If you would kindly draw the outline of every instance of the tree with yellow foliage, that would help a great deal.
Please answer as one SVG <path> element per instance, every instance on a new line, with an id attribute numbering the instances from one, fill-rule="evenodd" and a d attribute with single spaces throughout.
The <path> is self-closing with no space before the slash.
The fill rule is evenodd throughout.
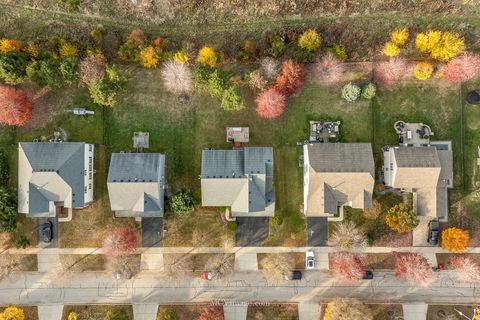
<path id="1" fill-rule="evenodd" d="M 189 58 L 188 54 L 184 51 L 176 51 L 174 55 L 174 61 L 178 63 L 184 64 L 188 62 Z"/>
<path id="2" fill-rule="evenodd" d="M 78 49 L 72 44 L 62 39 L 61 39 L 59 45 L 60 43 L 59 53 L 60 57 L 64 58 L 69 57 L 73 57 L 77 56 L 78 52 Z"/>
<path id="3" fill-rule="evenodd" d="M 417 34 L 415 42 L 416 48 L 421 52 L 425 53 L 429 53 L 432 58 L 445 62 L 456 56 L 460 53 L 465 49 L 465 44 L 463 40 L 458 33 L 450 32 L 433 31 L 429 31 L 425 33 L 421 33 Z"/>
<path id="4" fill-rule="evenodd" d="M 141 64 L 146 68 L 153 68 L 157 67 L 159 60 L 159 56 L 157 52 L 154 47 L 150 46 L 142 48 L 139 55 L 139 56 Z"/>
<path id="5" fill-rule="evenodd" d="M 416 79 L 421 80 L 426 80 L 431 77 L 432 74 L 434 69 L 432 64 L 428 62 L 419 62 L 415 64 L 413 71 L 416 78 Z"/>
<path id="6" fill-rule="evenodd" d="M 321 39 L 319 35 L 316 30 L 310 29 L 306 31 L 299 37 L 299 39 L 298 44 L 300 48 L 304 49 L 308 51 L 313 52 L 317 50 L 320 47 L 321 43 Z"/>
<path id="7" fill-rule="evenodd" d="M 77 320 L 78 318 L 78 317 L 77 313 L 72 311 L 72 313 L 71 311 L 68 315 L 68 320 Z"/>
<path id="8" fill-rule="evenodd" d="M 0 320 L 24 320 L 25 318 L 23 309 L 15 307 L 11 306 L 13 307 L 8 307 L 1 313 L 0 314 Z"/>
<path id="9" fill-rule="evenodd" d="M 26 46 L 24 49 L 25 52 L 30 56 L 34 58 L 38 57 L 39 51 L 38 45 L 37 45 L 32 41 L 28 41 Z"/>
<path id="10" fill-rule="evenodd" d="M 391 42 L 397 46 L 401 47 L 402 46 L 406 43 L 409 37 L 409 32 L 407 28 L 398 28 L 393 31 L 390 36 L 391 40 Z"/>
<path id="11" fill-rule="evenodd" d="M 466 251 L 468 247 L 469 243 L 469 233 L 467 230 L 463 230 L 453 227 L 451 227 L 446 229 L 442 232 L 442 236 L 441 247 L 451 252 L 456 253 L 462 253 Z"/>
<path id="12" fill-rule="evenodd" d="M 0 53 L 16 52 L 20 52 L 21 48 L 21 42 L 17 40 L 3 38 L 3 39 L 0 40 Z"/>
<path id="13" fill-rule="evenodd" d="M 216 51 L 212 48 L 207 46 L 203 46 L 199 51 L 197 61 L 204 66 L 215 67 L 218 61 L 218 57 Z"/>
<path id="14" fill-rule="evenodd" d="M 397 45 L 392 42 L 385 43 L 382 53 L 389 57 L 395 57 L 399 55 L 400 53 L 400 49 Z"/>

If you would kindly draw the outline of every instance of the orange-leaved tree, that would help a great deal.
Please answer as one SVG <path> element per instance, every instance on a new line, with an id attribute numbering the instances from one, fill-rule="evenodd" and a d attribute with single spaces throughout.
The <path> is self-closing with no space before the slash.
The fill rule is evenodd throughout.
<path id="1" fill-rule="evenodd" d="M 468 247 L 469 241 L 469 233 L 467 230 L 463 230 L 453 227 L 451 227 L 446 229 L 442 232 L 442 236 L 441 247 L 451 252 L 458 253 L 462 253 L 466 251 Z"/>
<path id="2" fill-rule="evenodd" d="M 303 87 L 304 82 L 306 74 L 303 66 L 290 58 L 282 63 L 279 73 L 276 80 L 275 88 L 281 93 L 287 95 L 293 94 Z"/>
<path id="3" fill-rule="evenodd" d="M 29 97 L 22 91 L 8 86 L 0 86 L 0 123 L 4 123 L 10 125 L 15 125 L 19 126 L 25 124 L 31 118 L 32 114 L 33 103 Z"/>
<path id="4" fill-rule="evenodd" d="M 274 118 L 279 116 L 283 114 L 285 110 L 286 104 L 286 96 L 279 92 L 275 88 L 271 88 L 257 95 L 255 101 L 257 105 L 256 111 L 258 115 L 262 118 Z"/>

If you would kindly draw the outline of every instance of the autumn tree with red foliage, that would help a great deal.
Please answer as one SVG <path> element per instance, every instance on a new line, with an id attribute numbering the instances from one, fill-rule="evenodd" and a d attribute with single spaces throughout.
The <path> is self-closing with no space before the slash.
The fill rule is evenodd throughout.
<path id="1" fill-rule="evenodd" d="M 480 55 L 476 54 L 466 53 L 454 58 L 447 63 L 443 69 L 441 75 L 447 80 L 451 83 L 455 83 L 467 81 L 473 78 L 480 73 Z"/>
<path id="2" fill-rule="evenodd" d="M 20 126 L 24 124 L 31 119 L 32 115 L 33 102 L 31 100 L 23 91 L 16 89 L 12 87 L 4 86 L 0 86 L 0 123 L 4 123 L 9 125 L 13 125 Z"/>
<path id="3" fill-rule="evenodd" d="M 257 95 L 255 101 L 257 105 L 256 111 L 259 116 L 263 118 L 274 118 L 279 116 L 283 114 L 285 110 L 286 104 L 286 96 L 279 92 L 275 88 L 271 88 Z"/>
<path id="4" fill-rule="evenodd" d="M 408 65 L 406 60 L 402 58 L 397 57 L 389 59 L 388 61 L 383 61 L 374 66 L 374 71 L 376 82 L 386 85 L 392 85 L 396 83 L 403 78 L 408 71 Z"/>
<path id="5" fill-rule="evenodd" d="M 305 79 L 306 74 L 303 66 L 290 58 L 282 63 L 281 68 L 276 80 L 275 88 L 281 93 L 286 95 L 290 95 L 296 93 L 304 85 Z"/>
<path id="6" fill-rule="evenodd" d="M 223 320 L 224 318 L 223 306 L 206 306 L 201 309 L 200 315 L 195 319 L 198 320 Z"/>
<path id="7" fill-rule="evenodd" d="M 425 257 L 418 253 L 397 253 L 395 256 L 395 274 L 398 279 L 410 282 L 412 284 L 421 286 L 426 287 L 432 284 L 435 278 L 435 274 L 431 266 L 428 261 Z"/>
<path id="8" fill-rule="evenodd" d="M 339 280 L 345 282 L 356 282 L 362 279 L 365 273 L 365 268 L 360 256 L 356 254 L 344 252 L 338 252 L 336 253 L 332 253 L 331 257 L 331 261 L 330 268 L 334 276 Z"/>
<path id="9" fill-rule="evenodd" d="M 103 241 L 103 247 L 104 253 L 108 256 L 115 257 L 132 253 L 136 249 L 138 242 L 137 235 L 133 229 L 125 227 L 118 227 L 111 232 Z"/>

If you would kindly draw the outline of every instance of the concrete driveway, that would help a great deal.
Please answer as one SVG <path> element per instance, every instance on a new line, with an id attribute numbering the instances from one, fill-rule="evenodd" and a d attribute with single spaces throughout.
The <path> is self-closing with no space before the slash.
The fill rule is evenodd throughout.
<path id="1" fill-rule="evenodd" d="M 141 222 L 142 244 L 143 247 L 162 247 L 163 217 L 151 217 L 149 218 L 142 218 Z"/>
<path id="2" fill-rule="evenodd" d="M 308 246 L 327 246 L 328 234 L 328 222 L 327 217 L 307 217 L 307 242 Z"/>
<path id="3" fill-rule="evenodd" d="M 258 246 L 268 237 L 269 231 L 269 217 L 236 217 L 237 224 L 236 237 L 236 246 Z"/>
<path id="4" fill-rule="evenodd" d="M 58 218 L 56 217 L 47 218 L 43 217 L 39 217 L 41 218 L 37 218 L 37 222 L 38 242 L 38 246 L 44 248 L 58 248 L 58 241 L 59 227 Z M 51 242 L 49 243 L 42 242 L 42 225 L 48 221 L 52 222 L 52 229 L 53 237 Z"/>

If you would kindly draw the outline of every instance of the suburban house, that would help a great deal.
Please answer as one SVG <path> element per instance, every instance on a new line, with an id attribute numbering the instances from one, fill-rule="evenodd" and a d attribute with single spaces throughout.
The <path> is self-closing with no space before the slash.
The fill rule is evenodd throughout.
<path id="1" fill-rule="evenodd" d="M 264 217 L 273 216 L 275 212 L 275 195 L 273 181 L 273 149 L 270 147 L 245 147 L 245 148 L 229 150 L 203 150 L 202 154 L 201 175 L 202 206 L 230 207 L 232 217 Z"/>
<path id="2" fill-rule="evenodd" d="M 111 209 L 115 212 L 115 217 L 163 217 L 164 211 L 165 169 L 165 155 L 157 153 L 112 153 L 107 181 Z"/>
<path id="3" fill-rule="evenodd" d="M 392 147 L 388 146 L 383 149 L 384 164 L 383 168 L 384 182 L 386 186 L 399 189 L 405 192 L 412 193 L 413 197 L 413 208 L 417 215 L 436 218 L 445 222 L 448 218 L 448 194 L 447 189 L 453 187 L 453 158 L 450 141 L 439 141 L 426 146 L 407 146 L 403 145 Z"/>
<path id="4" fill-rule="evenodd" d="M 372 195 L 375 181 L 374 168 L 374 162 L 371 144 L 367 143 L 312 143 L 304 145 L 304 212 L 307 217 L 327 217 L 331 220 L 341 221 L 343 217 L 343 207 L 348 206 L 361 209 L 370 208 L 372 204 Z"/>
<path id="5" fill-rule="evenodd" d="M 18 152 L 19 156 L 18 175 L 18 211 L 30 217 L 55 217 L 57 207 L 73 208 L 78 209 L 83 208 L 93 201 L 93 170 L 94 145 L 82 142 L 20 142 Z"/>

